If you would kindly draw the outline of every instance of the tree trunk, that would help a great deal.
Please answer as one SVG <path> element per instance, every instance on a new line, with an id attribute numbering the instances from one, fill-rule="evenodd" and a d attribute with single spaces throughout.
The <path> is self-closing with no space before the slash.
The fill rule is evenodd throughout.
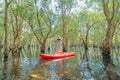
<path id="1" fill-rule="evenodd" d="M 112 45 L 112 41 L 113 37 L 112 32 L 113 32 L 111 27 L 112 27 L 109 23 L 108 25 L 105 37 L 103 41 L 101 49 L 102 49 L 103 62 L 105 66 L 106 64 L 106 66 L 110 63 L 112 63 L 111 56 L 110 56 Z"/>
<path id="2" fill-rule="evenodd" d="M 40 31 L 40 35 L 38 36 L 35 31 L 34 29 L 33 22 L 32 22 L 30 18 L 28 22 L 28 23 L 30 26 L 33 33 L 40 45 L 41 51 L 41 53 L 45 53 L 46 43 L 50 35 L 52 30 L 52 26 L 50 16 L 47 12 L 46 15 L 47 15 L 46 18 L 48 18 L 49 22 L 48 20 L 48 24 L 44 17 L 40 17 L 43 19 L 47 26 L 49 30 L 48 31 L 45 36 L 44 32 Z M 37 9 L 37 15 L 36 13 L 37 18 L 37 22 L 40 29 L 42 27 L 41 24 L 40 18 L 39 17 L 39 13 Z"/>
<path id="3" fill-rule="evenodd" d="M 5 9 L 4 22 L 5 35 L 4 46 L 4 61 L 5 63 L 8 59 L 8 25 L 7 27 L 8 17 L 7 19 L 8 15 L 7 12 L 8 14 L 8 5 L 7 0 L 5 0 Z"/>
<path id="4" fill-rule="evenodd" d="M 67 52 L 67 39 L 66 35 L 66 31 L 63 27 L 63 52 Z"/>
<path id="5" fill-rule="evenodd" d="M 8 58 L 8 52 L 9 54 L 8 50 L 9 52 L 8 47 L 8 24 L 7 26 L 8 22 L 8 7 L 13 0 L 10 0 L 9 2 L 6 0 L 5 1 L 5 9 L 4 20 L 4 24 L 5 34 L 4 47 L 4 62 L 7 62 Z"/>
<path id="6" fill-rule="evenodd" d="M 108 0 L 102 0 L 103 2 L 103 9 L 105 17 L 107 22 L 107 26 L 106 30 L 105 37 L 101 46 L 103 61 L 103 63 L 106 67 L 108 64 L 112 64 L 112 60 L 110 55 L 113 42 L 112 42 L 114 34 L 116 27 L 117 21 L 116 23 L 113 21 L 116 21 L 115 16 L 116 18 L 115 13 L 117 12 L 114 12 L 118 9 L 116 8 L 115 7 L 115 0 L 112 0 L 112 11 L 110 12 L 109 2 L 111 1 Z"/>
<path id="7" fill-rule="evenodd" d="M 44 42 L 41 46 L 41 53 L 45 53 L 45 44 Z"/>
<path id="8" fill-rule="evenodd" d="M 12 52 L 13 56 L 19 56 L 20 57 L 21 48 L 22 48 L 20 45 L 20 38 L 22 27 L 21 29 L 22 25 L 21 25 L 23 21 L 22 20 L 20 17 L 18 17 L 17 13 L 13 11 L 13 15 L 15 16 L 11 16 L 11 20 L 13 33 L 13 41 L 14 39 L 12 47 Z"/>
<path id="9" fill-rule="evenodd" d="M 62 10 L 62 22 L 63 34 L 62 33 L 63 37 L 63 44 L 62 42 L 63 46 L 63 52 L 67 52 L 67 28 L 65 20 L 65 15 L 64 17 L 65 14 Z"/>

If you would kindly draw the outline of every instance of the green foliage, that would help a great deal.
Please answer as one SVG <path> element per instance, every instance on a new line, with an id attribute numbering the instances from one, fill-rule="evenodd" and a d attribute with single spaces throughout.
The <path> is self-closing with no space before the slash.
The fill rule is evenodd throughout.
<path id="1" fill-rule="evenodd" d="M 64 18 L 67 25 L 67 35 L 68 41 L 72 41 L 76 42 L 79 41 L 80 38 L 78 30 L 81 30 L 81 32 L 83 35 L 83 37 L 86 33 L 87 26 L 85 25 L 88 24 L 90 25 L 95 22 L 96 24 L 91 27 L 89 35 L 90 35 L 89 39 L 92 43 L 93 40 L 98 41 L 103 39 L 104 37 L 106 25 L 106 19 L 103 12 L 103 8 L 102 1 L 100 0 L 84 0 L 83 3 L 85 3 L 85 7 L 81 7 L 80 12 L 81 13 L 72 14 L 71 10 L 75 10 L 74 9 L 77 3 L 76 2 L 78 1 L 74 0 L 55 0 L 55 3 L 54 0 L 24 0 L 23 2 L 19 3 L 20 1 L 13 0 L 10 6 L 9 7 L 8 14 L 9 12 L 8 18 L 9 16 L 9 21 L 8 25 L 11 26 L 11 20 L 10 18 L 12 14 L 13 16 L 13 12 L 18 16 L 23 19 L 22 34 L 22 41 L 24 42 L 29 43 L 29 41 L 27 42 L 27 35 L 28 36 L 32 35 L 32 37 L 28 37 L 30 39 L 31 39 L 35 38 L 31 31 L 30 26 L 28 23 L 30 21 L 33 25 L 33 29 L 35 32 L 39 37 L 40 38 L 42 38 L 41 33 L 42 31 L 43 35 L 47 35 L 50 29 L 50 26 L 52 26 L 52 30 L 50 36 L 48 37 L 53 37 L 58 35 L 62 35 L 62 19 Z M 1 13 L 0 11 L 0 36 L 3 41 L 4 39 L 4 11 L 4 6 L 3 8 Z M 115 0 L 115 12 L 114 23 L 119 23 L 120 21 L 119 16 L 120 18 L 120 6 L 117 7 L 117 3 L 119 3 L 119 0 Z M 110 0 L 109 3 L 110 12 L 112 12 L 113 7 L 112 9 L 113 4 Z M 120 34 L 118 30 L 117 29 L 115 35 L 118 35 Z M 52 5 L 53 2 L 56 5 Z M 10 29 L 9 32 L 11 32 L 11 28 L 8 29 Z M 99 35 L 99 37 L 96 37 L 96 35 Z M 117 37 L 119 40 L 119 36 Z M 55 9 L 52 8 L 54 7 Z M 63 10 L 63 14 L 62 12 Z M 119 26 L 118 24 L 117 26 Z M 90 9 L 92 10 L 89 10 Z M 118 28 L 119 30 L 119 27 Z"/>
<path id="2" fill-rule="evenodd" d="M 62 15 L 63 13 L 63 15 L 67 15 L 68 12 L 69 14 L 71 10 L 74 6 L 75 2 L 74 0 L 68 0 L 70 1 L 66 0 L 57 0 L 58 5 L 58 9 L 59 11 L 63 11 Z"/>
<path id="3" fill-rule="evenodd" d="M 4 39 L 4 35 L 3 37 L 4 33 L 4 16 L 2 11 L 0 14 L 0 41 L 3 41 Z"/>
<path id="4" fill-rule="evenodd" d="M 3 28 L 4 23 L 3 25 L 4 21 L 3 23 L 4 19 L 4 18 L 2 14 L 0 14 L 0 28 Z"/>
<path id="5" fill-rule="evenodd" d="M 72 17 L 68 17 L 67 20 L 69 20 L 69 22 L 67 26 L 68 28 L 68 34 L 67 32 L 68 41 L 70 41 L 74 43 L 73 41 L 77 42 L 76 41 L 78 42 L 79 39 L 78 34 L 80 34 L 76 31 L 77 27 L 77 23 L 76 19 Z M 72 39 L 71 40 L 71 38 L 72 38 Z"/>

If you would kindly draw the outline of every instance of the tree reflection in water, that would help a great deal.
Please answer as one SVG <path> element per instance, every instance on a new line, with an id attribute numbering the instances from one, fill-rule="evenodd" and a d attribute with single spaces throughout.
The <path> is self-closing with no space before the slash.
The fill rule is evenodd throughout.
<path id="1" fill-rule="evenodd" d="M 12 61 L 13 59 L 12 63 L 11 76 L 11 77 L 13 80 L 16 79 L 21 79 L 20 76 L 20 70 L 21 72 L 20 65 L 20 61 L 19 57 L 13 56 Z"/>
<path id="2" fill-rule="evenodd" d="M 2 73 L 0 77 L 0 80 L 34 80 L 91 80 L 89 79 L 96 80 L 120 80 L 119 76 L 118 75 L 120 74 L 119 63 L 119 55 L 118 58 L 118 62 L 116 61 L 115 63 L 115 60 L 117 56 L 113 59 L 114 64 L 112 63 L 108 63 L 107 66 L 102 62 L 102 56 L 96 55 L 97 53 L 93 52 L 93 53 L 90 52 L 88 56 L 88 57 L 81 58 L 82 56 L 77 55 L 77 54 L 81 54 L 81 51 L 80 53 L 76 53 L 76 55 L 73 59 L 73 57 L 68 59 L 67 57 L 67 59 L 45 60 L 41 60 L 39 61 L 40 58 L 38 57 L 33 58 L 33 57 L 28 58 L 26 57 L 27 58 L 21 57 L 19 62 L 19 58 L 13 58 L 13 57 L 9 59 L 8 63 L 4 63 L 4 65 L 1 65 L 2 68 L 0 73 Z M 103 60 L 106 61 L 105 59 Z M 95 53 L 95 55 L 93 54 Z M 91 55 L 92 53 L 92 57 Z M 110 62 L 112 62 L 111 60 Z M 105 63 L 107 62 L 103 62 Z M 116 71 L 117 69 L 117 73 Z"/>
<path id="3" fill-rule="evenodd" d="M 110 55 L 109 54 L 110 58 L 106 57 L 103 57 L 103 64 L 105 65 L 105 69 L 103 70 L 107 71 L 105 73 L 105 77 L 103 77 L 109 80 L 120 80 L 120 76 L 118 75 L 116 71 L 116 67 L 112 60 Z"/>
<path id="4" fill-rule="evenodd" d="M 56 63 L 54 61 L 51 65 L 50 63 L 50 73 L 51 75 L 50 80 L 54 80 L 58 78 L 58 77 L 55 71 L 56 71 Z"/>
<path id="5" fill-rule="evenodd" d="M 50 63 L 50 70 L 51 76 L 50 80 L 69 80 L 68 76 L 66 75 L 67 73 L 65 69 L 66 67 L 65 68 L 66 65 L 64 63 L 65 66 L 63 66 L 63 65 L 64 59 L 60 60 L 59 60 L 55 62 L 54 61 L 51 65 Z"/>
<path id="6" fill-rule="evenodd" d="M 3 70 L 3 78 L 1 79 L 6 80 L 7 78 L 7 73 L 8 67 L 8 63 L 6 63 L 8 62 L 4 63 Z"/>
<path id="7" fill-rule="evenodd" d="M 79 77 L 83 80 L 98 80 L 94 77 L 93 73 L 92 66 L 92 64 L 90 60 L 85 61 L 87 60 L 83 60 L 79 63 L 78 67 L 77 67 L 80 72 L 80 73 Z"/>
<path id="8" fill-rule="evenodd" d="M 10 80 L 8 79 L 12 80 L 17 79 L 17 80 L 21 79 L 20 75 L 21 73 L 20 72 L 20 68 L 19 57 L 13 57 L 12 59 L 12 63 L 13 64 L 9 63 L 9 61 L 5 63 L 4 62 L 3 71 L 3 76 L 2 80 Z"/>
<path id="9" fill-rule="evenodd" d="M 67 68 L 67 66 L 69 63 L 67 65 L 66 61 L 68 60 L 69 62 L 68 58 L 72 58 L 75 56 L 72 56 L 70 57 L 59 59 L 54 59 L 40 60 L 39 64 L 40 62 L 40 67 L 39 68 L 43 66 L 47 68 L 47 66 L 49 66 L 50 76 L 48 75 L 50 80 L 67 80 L 65 79 L 69 80 L 70 79 L 69 76 L 73 73 L 70 73 L 71 70 L 73 70 L 68 68 L 73 66 L 68 66 Z M 66 64 L 63 64 L 64 63 Z M 43 69 L 43 71 L 44 71 L 44 70 Z M 39 74 L 40 74 L 40 73 L 39 72 Z"/>

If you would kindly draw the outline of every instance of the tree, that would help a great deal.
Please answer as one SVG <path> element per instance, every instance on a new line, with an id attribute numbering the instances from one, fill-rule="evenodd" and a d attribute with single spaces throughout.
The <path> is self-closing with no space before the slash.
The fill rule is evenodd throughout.
<path id="1" fill-rule="evenodd" d="M 53 26 L 52 19 L 54 18 L 54 14 L 53 13 L 50 9 L 48 5 L 50 2 L 48 1 L 42 1 L 40 4 L 40 6 L 38 5 L 39 1 L 35 0 L 36 1 L 30 1 L 28 5 L 25 5 L 23 8 L 22 6 L 20 7 L 24 10 L 20 10 L 23 12 L 24 15 L 22 15 L 21 16 L 29 25 L 31 29 L 31 30 L 39 43 L 39 44 L 41 48 L 40 48 L 42 53 L 46 52 L 45 51 L 47 39 L 49 38 L 52 30 L 52 24 Z M 28 15 L 24 16 L 26 14 Z M 41 6 L 41 8 L 39 7 Z M 26 11 L 27 9 L 27 13 Z M 31 11 L 32 9 L 32 13 Z"/>
<path id="2" fill-rule="evenodd" d="M 10 26 L 12 26 L 13 38 L 12 51 L 13 56 L 20 56 L 21 46 L 20 42 L 21 44 L 21 40 L 20 36 L 21 38 L 22 27 L 23 19 L 19 16 L 20 12 L 19 11 L 19 7 L 15 8 L 17 9 L 14 8 L 14 9 L 15 10 L 11 9 L 12 14 L 11 12 L 11 21 L 12 25 Z M 18 5 L 19 1 L 18 3 L 15 3 Z"/>
<path id="3" fill-rule="evenodd" d="M 58 1 L 58 5 L 61 13 L 61 21 L 62 29 L 63 43 L 62 41 L 63 47 L 63 52 L 66 52 L 67 50 L 67 28 L 68 26 L 67 25 L 69 21 L 68 19 L 67 21 L 67 15 L 68 17 L 71 12 L 71 10 L 73 6 L 74 0 L 68 0 L 70 1 L 66 0 L 56 0 Z"/>
<path id="4" fill-rule="evenodd" d="M 77 15 L 78 20 L 77 18 L 78 21 L 77 26 L 77 30 L 75 30 L 79 32 L 80 39 L 82 40 L 84 48 L 85 53 L 83 57 L 84 59 L 85 57 L 88 61 L 88 51 L 89 39 L 90 33 L 91 35 L 91 30 L 90 29 L 94 27 L 95 27 L 96 24 L 100 22 L 99 17 L 98 19 L 96 18 L 100 16 L 100 14 L 93 12 L 85 10 L 82 10 L 78 16 Z"/>
<path id="5" fill-rule="evenodd" d="M 113 39 L 115 31 L 118 26 L 120 22 L 120 20 L 118 16 L 120 16 L 118 10 L 119 12 L 119 8 L 120 4 L 119 6 L 119 0 L 110 0 L 112 1 L 106 0 L 102 0 L 103 6 L 103 10 L 106 20 L 107 25 L 106 30 L 105 36 L 103 42 L 101 46 L 103 59 L 104 64 L 107 65 L 110 63 L 112 63 L 111 57 L 110 56 L 111 50 L 113 43 Z"/>
<path id="6" fill-rule="evenodd" d="M 13 0 L 8 1 L 6 0 L 5 1 L 5 7 L 4 20 L 4 24 L 5 34 L 4 47 L 4 62 L 6 62 L 8 58 L 8 24 L 7 26 L 8 22 L 8 8 L 10 4 Z"/>

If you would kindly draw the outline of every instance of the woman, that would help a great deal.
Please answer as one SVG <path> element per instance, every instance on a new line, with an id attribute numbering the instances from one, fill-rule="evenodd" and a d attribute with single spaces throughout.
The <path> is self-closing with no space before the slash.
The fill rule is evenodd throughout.
<path id="1" fill-rule="evenodd" d="M 56 51 L 58 53 L 62 53 L 62 40 L 60 36 L 57 38 L 57 42 Z"/>

